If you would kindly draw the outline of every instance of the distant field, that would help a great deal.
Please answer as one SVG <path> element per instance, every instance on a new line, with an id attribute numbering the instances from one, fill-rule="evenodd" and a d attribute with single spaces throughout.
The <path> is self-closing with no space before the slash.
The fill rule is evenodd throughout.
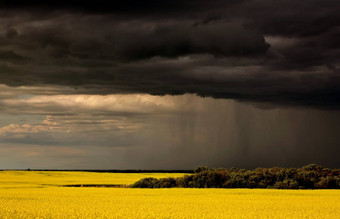
<path id="1" fill-rule="evenodd" d="M 333 218 L 340 218 L 340 190 L 284 190 L 262 189 L 186 189 L 182 188 L 162 189 L 101 188 L 67 187 L 62 187 L 58 185 L 73 184 L 130 184 L 143 177 L 156 177 L 181 176 L 182 174 L 111 173 L 65 172 L 45 172 L 5 171 L 0 173 L 0 218 Z"/>
<path id="2" fill-rule="evenodd" d="M 94 184 L 117 185 L 122 185 L 131 184 L 143 178 L 148 177 L 160 178 L 169 177 L 180 177 L 186 174 L 182 173 L 106 173 L 86 172 L 52 171 L 0 171 L 0 188 L 20 188 L 41 187 L 54 186 L 84 184 Z"/>

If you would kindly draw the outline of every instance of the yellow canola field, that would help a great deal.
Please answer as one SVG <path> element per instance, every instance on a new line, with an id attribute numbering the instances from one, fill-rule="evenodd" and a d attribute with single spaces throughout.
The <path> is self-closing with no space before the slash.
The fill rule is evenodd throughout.
<path id="1" fill-rule="evenodd" d="M 277 190 L 226 189 L 140 189 L 118 188 L 80 188 L 50 187 L 48 188 L 5 189 L 1 191 L 0 200 L 0 218 L 7 218 L 327 218 L 334 219 L 340 217 L 340 191 L 332 190 L 297 191 Z"/>
<path id="2" fill-rule="evenodd" d="M 116 173 L 106 173 L 90 172 L 68 171 L 0 171 L 0 188 L 23 188 L 40 187 L 57 186 L 64 185 L 87 184 L 95 184 L 118 185 L 122 185 L 131 184 L 143 178 L 150 177 L 159 178 L 172 177 L 176 178 L 185 175 L 184 173 Z"/>
<path id="3" fill-rule="evenodd" d="M 121 188 L 65 187 L 53 186 L 51 181 L 48 186 L 18 187 L 14 186 L 10 187 L 5 183 L 6 179 L 1 178 L 4 187 L 0 187 L 0 218 L 97 218 L 330 218 L 335 219 L 340 217 L 340 190 L 280 190 L 258 189 L 186 189 L 182 188 L 164 189 L 141 189 Z M 78 182 L 87 183 L 80 177 L 71 174 L 67 176 L 59 176 L 60 180 L 56 184 L 68 181 L 74 184 L 76 178 Z M 100 178 L 96 181 L 94 175 L 87 173 L 78 173 L 91 175 L 90 179 L 97 183 L 101 183 Z M 39 179 L 25 179 L 35 185 L 39 185 Z M 118 174 L 123 178 L 112 180 L 120 184 L 124 181 L 124 175 Z M 129 174 L 125 174 L 126 180 L 135 177 Z M 51 179 L 58 177 L 52 174 Z M 47 176 L 43 181 L 49 181 Z M 33 176 L 24 174 L 28 178 Z M 7 177 L 7 181 L 14 180 Z"/>

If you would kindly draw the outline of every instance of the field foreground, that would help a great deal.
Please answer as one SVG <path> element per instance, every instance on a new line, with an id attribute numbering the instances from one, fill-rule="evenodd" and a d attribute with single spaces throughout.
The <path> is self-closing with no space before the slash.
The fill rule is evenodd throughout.
<path id="1" fill-rule="evenodd" d="M 281 190 L 259 189 L 187 189 L 181 188 L 161 189 L 102 188 L 66 187 L 53 186 L 51 182 L 48 186 L 15 186 L 15 182 L 11 179 L 7 178 L 14 186 L 10 187 L 0 173 L 2 186 L 0 186 L 0 218 L 7 218 L 340 218 L 340 190 Z M 74 183 L 70 177 L 69 183 Z M 131 177 L 126 173 L 127 178 Z M 23 178 L 26 173 L 22 173 Z"/>

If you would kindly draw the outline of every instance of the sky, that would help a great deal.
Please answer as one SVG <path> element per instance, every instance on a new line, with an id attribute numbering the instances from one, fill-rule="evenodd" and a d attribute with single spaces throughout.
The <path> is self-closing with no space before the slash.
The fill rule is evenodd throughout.
<path id="1" fill-rule="evenodd" d="M 286 0 L 182 0 L 70 1 L 39 1 L 1 0 L 0 5 L 0 169 L 191 169 L 198 166 L 251 168 L 280 166 L 287 167 L 299 167 L 312 163 L 332 168 L 340 167 L 340 24 L 340 4 L 338 0 L 308 0 L 304 1 Z"/>

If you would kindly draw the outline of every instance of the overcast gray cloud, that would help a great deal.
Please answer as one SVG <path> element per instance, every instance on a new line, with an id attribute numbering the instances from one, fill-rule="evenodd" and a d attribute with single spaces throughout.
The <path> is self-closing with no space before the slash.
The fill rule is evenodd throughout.
<path id="1" fill-rule="evenodd" d="M 263 166 L 300 166 L 309 163 L 317 163 L 334 168 L 339 165 L 337 157 L 339 150 L 338 144 L 340 140 L 337 132 L 340 122 L 338 111 L 330 111 L 299 108 L 266 108 L 243 104 L 230 100 L 198 97 L 194 95 L 166 96 L 154 96 L 143 94 L 105 95 L 77 95 L 64 94 L 52 95 L 47 92 L 43 95 L 29 94 L 45 88 L 10 87 L 2 86 L 0 97 L 0 140 L 3 168 L 111 168 L 168 168 L 172 169 L 193 168 L 198 165 L 250 167 Z M 12 161 L 4 161 L 13 151 L 21 151 L 15 157 L 11 156 Z"/>
<path id="2" fill-rule="evenodd" d="M 2 108 L 0 116 L 3 123 L 0 128 L 1 161 L 2 168 L 121 168 L 175 169 L 192 168 L 198 165 L 206 165 L 214 167 L 227 166 L 248 167 L 267 166 L 300 166 L 309 163 L 318 163 L 328 167 L 338 167 L 339 148 L 337 143 L 340 139 L 338 133 L 340 118 L 337 111 L 330 111 L 295 108 L 273 108 L 264 110 L 254 106 L 242 104 L 231 100 L 207 98 L 202 98 L 192 95 L 160 97 L 156 96 L 131 94 L 102 96 L 98 95 L 69 95 L 18 97 L 0 103 L 8 108 Z M 22 117 L 27 114 L 35 117 Z"/>

